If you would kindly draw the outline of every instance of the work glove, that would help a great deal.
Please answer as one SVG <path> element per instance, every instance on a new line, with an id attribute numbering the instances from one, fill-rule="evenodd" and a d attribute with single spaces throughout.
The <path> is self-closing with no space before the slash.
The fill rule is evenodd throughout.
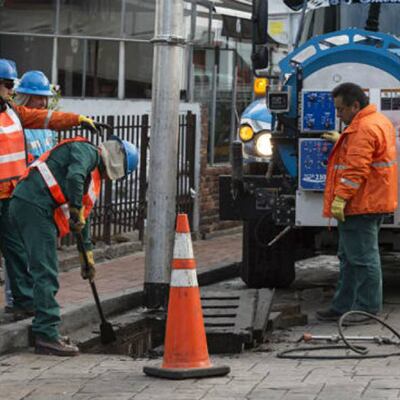
<path id="1" fill-rule="evenodd" d="M 112 126 L 108 125 L 108 124 L 96 122 L 94 121 L 90 118 L 83 115 L 79 115 L 79 124 L 84 128 L 88 129 L 91 133 L 96 134 L 98 134 L 102 136 L 103 134 L 102 130 L 104 129 L 108 129 L 112 130 Z"/>
<path id="2" fill-rule="evenodd" d="M 94 253 L 90 250 L 89 250 L 85 252 L 87 257 L 88 264 L 87 266 L 84 259 L 84 255 L 80 252 L 79 255 L 81 266 L 81 276 L 84 280 L 88 279 L 91 281 L 93 281 L 95 277 L 96 272 L 95 268 L 95 264 L 93 254 Z"/>
<path id="3" fill-rule="evenodd" d="M 71 232 L 76 233 L 80 233 L 83 229 L 85 225 L 86 222 L 84 216 L 84 209 L 85 211 L 84 205 L 83 207 L 79 209 L 74 207 L 70 207 L 69 211 L 70 213 L 70 217 L 69 221 L 70 227 Z"/>
<path id="4" fill-rule="evenodd" d="M 333 143 L 336 143 L 340 137 L 340 133 L 336 131 L 330 131 L 322 134 L 321 137 L 322 138 Z"/>
<path id="5" fill-rule="evenodd" d="M 334 218 L 341 222 L 345 221 L 344 209 L 346 205 L 346 200 L 336 195 L 331 205 L 331 212 Z"/>

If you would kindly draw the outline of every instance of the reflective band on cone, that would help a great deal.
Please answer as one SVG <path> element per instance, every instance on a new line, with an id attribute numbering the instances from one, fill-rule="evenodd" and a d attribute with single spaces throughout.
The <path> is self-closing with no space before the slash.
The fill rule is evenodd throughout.
<path id="1" fill-rule="evenodd" d="M 178 214 L 174 250 L 174 258 L 172 262 L 172 268 L 170 288 L 163 361 L 161 367 L 144 366 L 143 371 L 147 375 L 171 379 L 179 379 L 224 376 L 230 372 L 230 368 L 226 366 L 213 367 L 209 358 L 201 304 L 196 271 L 196 264 L 194 259 L 188 220 L 186 214 Z"/>

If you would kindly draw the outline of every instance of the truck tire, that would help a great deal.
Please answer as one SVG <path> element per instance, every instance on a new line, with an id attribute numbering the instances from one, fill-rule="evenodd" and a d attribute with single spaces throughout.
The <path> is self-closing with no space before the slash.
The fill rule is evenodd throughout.
<path id="1" fill-rule="evenodd" d="M 267 243 L 277 236 L 284 228 L 275 226 L 272 221 L 254 220 L 244 221 L 243 238 L 243 258 L 241 268 L 241 277 L 248 287 L 253 288 L 286 288 L 295 280 L 295 263 L 296 259 L 295 244 L 295 234 L 292 230 L 287 233 L 271 247 L 267 247 Z"/>

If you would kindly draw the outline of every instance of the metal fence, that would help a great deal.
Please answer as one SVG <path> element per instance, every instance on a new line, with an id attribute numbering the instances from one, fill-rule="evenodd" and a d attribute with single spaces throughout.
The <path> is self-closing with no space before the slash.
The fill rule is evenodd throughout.
<path id="1" fill-rule="evenodd" d="M 139 164 L 137 170 L 127 177 L 116 181 L 105 180 L 102 183 L 101 194 L 92 212 L 91 219 L 91 230 L 93 239 L 110 243 L 113 236 L 137 230 L 139 235 L 139 239 L 143 241 L 147 206 L 146 197 L 147 190 L 149 155 L 149 136 L 150 132 L 149 115 L 140 115 L 105 116 L 93 118 L 98 121 L 107 123 L 113 127 L 113 132 L 107 132 L 103 137 L 78 128 L 59 132 L 59 140 L 74 137 L 78 135 L 85 137 L 97 146 L 113 134 L 136 145 L 139 150 Z M 195 175 L 194 171 L 196 119 L 193 113 L 189 112 L 179 116 L 179 126 L 177 188 L 176 202 L 177 211 L 188 213 L 190 221 L 193 221 L 193 211 L 194 201 L 192 192 L 194 187 Z M 71 234 L 63 239 L 63 244 L 71 244 L 73 240 Z"/>

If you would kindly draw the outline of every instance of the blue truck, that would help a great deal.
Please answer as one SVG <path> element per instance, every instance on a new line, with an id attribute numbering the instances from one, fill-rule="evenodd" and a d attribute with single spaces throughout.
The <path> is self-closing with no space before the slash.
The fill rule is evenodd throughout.
<path id="1" fill-rule="evenodd" d="M 334 241 L 334 234 L 328 231 L 329 220 L 322 218 L 322 203 L 327 161 L 332 145 L 320 138 L 323 132 L 344 129 L 336 117 L 331 90 L 342 82 L 352 82 L 361 86 L 375 105 L 391 119 L 398 131 L 400 124 L 400 27 L 400 4 L 395 2 L 322 0 L 317 1 L 285 0 L 284 4 L 301 14 L 294 50 L 279 62 L 280 76 L 268 76 L 268 0 L 253 0 L 253 66 L 256 75 L 268 77 L 269 83 L 265 95 L 249 105 L 242 115 L 237 140 L 232 146 L 232 176 L 220 176 L 220 219 L 243 221 L 243 254 L 241 277 L 249 287 L 288 287 L 295 278 L 295 261 L 326 250 Z M 393 250 L 400 250 L 400 213 L 397 209 L 394 214 L 387 217 L 380 238 L 383 247 Z"/>

